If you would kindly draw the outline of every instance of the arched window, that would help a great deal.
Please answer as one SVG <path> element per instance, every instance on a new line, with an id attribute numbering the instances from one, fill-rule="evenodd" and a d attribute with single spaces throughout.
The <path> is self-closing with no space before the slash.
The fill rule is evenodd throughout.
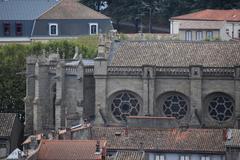
<path id="1" fill-rule="evenodd" d="M 214 93 L 207 97 L 206 101 L 208 109 L 209 115 L 214 119 L 220 122 L 225 121 L 229 119 L 233 116 L 234 103 L 233 99 L 229 96 L 223 93 Z"/>
<path id="2" fill-rule="evenodd" d="M 116 94 L 113 97 L 111 101 L 111 111 L 113 115 L 116 119 L 120 121 L 125 120 L 127 116 L 135 116 L 139 114 L 141 106 L 141 102 L 139 98 L 134 93 L 127 91 L 121 91 Z"/>
<path id="3" fill-rule="evenodd" d="M 177 119 L 181 119 L 187 114 L 188 110 L 189 103 L 185 96 L 179 93 L 171 92 L 173 93 L 168 93 L 161 97 L 160 102 L 160 108 L 162 108 L 162 112 L 168 117 L 175 117 Z"/>

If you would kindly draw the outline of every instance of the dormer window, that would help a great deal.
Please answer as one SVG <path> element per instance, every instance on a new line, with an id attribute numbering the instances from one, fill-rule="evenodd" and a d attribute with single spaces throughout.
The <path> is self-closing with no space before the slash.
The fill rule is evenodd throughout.
<path id="1" fill-rule="evenodd" d="M 58 24 L 54 23 L 50 23 L 49 26 L 49 35 L 52 36 L 57 36 L 58 34 Z"/>
<path id="2" fill-rule="evenodd" d="M 98 33 L 98 23 L 90 23 L 89 26 L 89 34 L 92 35 L 97 35 Z"/>
<path id="3" fill-rule="evenodd" d="M 10 30 L 11 32 L 10 27 L 10 23 L 3 23 L 4 36 L 10 36 Z"/>
<path id="4" fill-rule="evenodd" d="M 16 23 L 16 36 L 22 36 L 22 32 L 23 28 L 22 30 L 23 26 L 22 28 L 22 23 Z"/>

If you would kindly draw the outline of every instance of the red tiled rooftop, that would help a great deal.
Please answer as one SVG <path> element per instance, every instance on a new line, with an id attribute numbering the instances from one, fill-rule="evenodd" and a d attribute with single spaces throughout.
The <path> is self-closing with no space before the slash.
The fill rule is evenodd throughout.
<path id="1" fill-rule="evenodd" d="M 207 153 L 211 153 L 224 154 L 225 149 L 224 148 L 225 141 L 224 136 L 223 129 L 185 129 L 187 130 L 181 129 L 164 129 L 142 128 L 135 128 L 129 127 L 128 130 L 127 135 L 124 133 L 126 128 L 122 127 L 93 127 L 91 132 L 92 136 L 92 139 L 102 139 L 107 140 L 107 149 L 114 150 L 138 150 L 140 143 L 143 143 L 143 149 L 146 151 L 176 152 L 190 152 Z M 118 133 L 118 135 L 115 134 Z"/>
<path id="2" fill-rule="evenodd" d="M 95 154 L 97 141 L 95 140 L 43 140 L 40 147 L 37 160 L 94 160 L 99 159 L 101 158 L 101 154 Z M 100 143 L 100 148 L 102 148 L 106 143 L 106 141 L 101 140 Z"/>
<path id="3" fill-rule="evenodd" d="M 220 10 L 206 9 L 201 11 L 188 14 L 178 16 L 170 18 L 173 20 L 208 20 L 225 21 L 240 21 L 240 10 L 235 9 L 229 10 Z"/>

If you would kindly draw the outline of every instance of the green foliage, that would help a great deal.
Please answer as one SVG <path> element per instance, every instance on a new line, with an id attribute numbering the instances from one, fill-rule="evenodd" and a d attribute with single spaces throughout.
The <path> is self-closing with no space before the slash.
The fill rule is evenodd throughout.
<path id="1" fill-rule="evenodd" d="M 98 40 L 97 37 L 91 36 L 92 37 L 85 36 L 87 37 L 82 37 L 78 39 L 70 40 L 64 40 L 50 41 L 45 43 L 41 42 L 34 42 L 28 45 L 26 44 L 22 45 L 18 44 L 12 44 L 4 45 L 0 46 L 0 112 L 9 112 L 18 113 L 21 120 L 24 120 L 24 102 L 23 100 L 25 96 L 26 91 L 25 90 L 26 86 L 25 85 L 25 75 L 23 74 L 25 70 L 25 66 L 26 56 L 31 55 L 39 55 L 43 53 L 42 50 L 45 49 L 47 54 L 52 53 L 56 53 L 58 47 L 59 53 L 62 58 L 64 54 L 66 58 L 72 58 L 75 52 L 75 46 L 79 47 L 79 51 L 83 56 L 85 58 L 92 58 L 96 56 L 97 52 L 97 44 Z"/>
<path id="2" fill-rule="evenodd" d="M 160 17 L 168 22 L 168 19 L 173 16 L 178 16 L 178 15 L 190 13 L 209 8 L 212 9 L 240 9 L 240 0 L 80 0 L 80 2 L 96 10 L 98 10 L 96 6 L 100 6 L 102 2 L 107 1 L 108 7 L 101 12 L 111 17 L 116 23 L 118 27 L 120 21 L 128 20 L 132 21 L 137 26 L 141 18 L 149 19 L 153 20 Z"/>

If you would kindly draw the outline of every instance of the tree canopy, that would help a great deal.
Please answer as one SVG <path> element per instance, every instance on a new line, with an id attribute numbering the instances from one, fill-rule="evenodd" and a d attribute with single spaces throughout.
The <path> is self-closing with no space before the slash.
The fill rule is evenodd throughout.
<path id="1" fill-rule="evenodd" d="M 167 22 L 170 17 L 179 15 L 193 12 L 205 9 L 240 9 L 240 0 L 80 0 L 80 2 L 98 11 L 101 5 L 101 4 L 105 3 L 109 4 L 107 8 L 101 11 L 103 13 L 107 15 L 112 18 L 114 22 L 118 23 L 125 20 L 139 20 L 139 18 L 144 17 L 150 18 L 150 23 L 152 17 L 162 17 Z"/>

